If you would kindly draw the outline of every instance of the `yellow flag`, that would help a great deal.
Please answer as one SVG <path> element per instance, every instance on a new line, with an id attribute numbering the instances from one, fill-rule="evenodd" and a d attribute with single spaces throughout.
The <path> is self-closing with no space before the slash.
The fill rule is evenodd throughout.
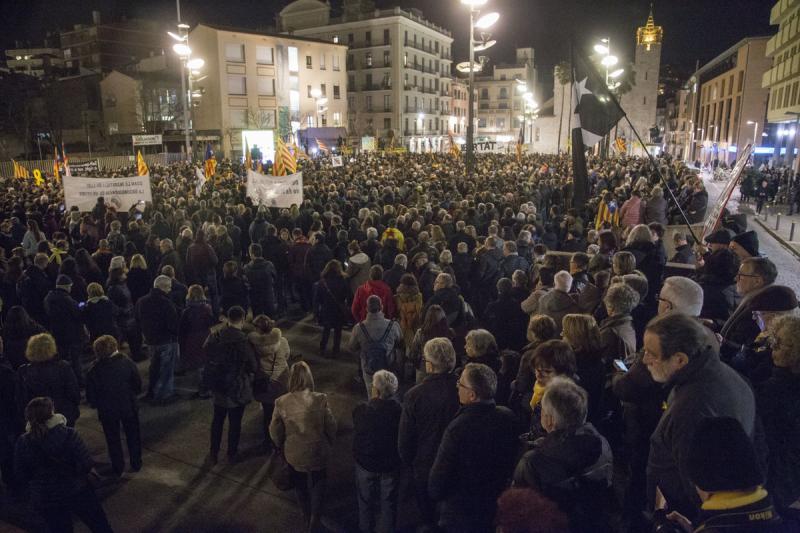
<path id="1" fill-rule="evenodd" d="M 245 166 L 247 170 L 251 170 L 252 168 L 252 158 L 247 139 L 245 139 L 244 149 L 245 153 Z M 260 167 L 260 160 L 258 163 Z"/>
<path id="2" fill-rule="evenodd" d="M 295 156 L 291 152 L 286 144 L 281 140 L 279 140 L 278 149 L 281 153 L 281 160 L 286 174 L 292 174 L 296 173 L 297 169 L 297 162 Z"/>
<path id="3" fill-rule="evenodd" d="M 272 171 L 274 176 L 282 176 L 286 174 L 286 170 L 284 166 L 283 159 L 283 154 L 280 148 L 283 144 L 282 139 L 277 139 L 275 145 L 275 152 Z"/>
<path id="4" fill-rule="evenodd" d="M 36 186 L 40 187 L 44 184 L 44 180 L 42 176 L 42 172 L 38 169 L 34 169 L 33 174 Z"/>
<path id="5" fill-rule="evenodd" d="M 60 177 L 59 158 L 57 148 L 54 147 L 54 160 L 53 167 L 54 177 L 56 181 L 56 182 L 60 182 Z"/>
<path id="6" fill-rule="evenodd" d="M 141 176 L 149 175 L 149 170 L 144 158 L 139 150 L 137 153 L 137 165 L 138 175 Z"/>

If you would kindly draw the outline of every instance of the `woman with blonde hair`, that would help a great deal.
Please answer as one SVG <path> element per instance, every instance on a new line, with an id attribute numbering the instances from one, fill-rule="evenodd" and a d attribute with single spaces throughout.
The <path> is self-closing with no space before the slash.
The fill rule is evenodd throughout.
<path id="1" fill-rule="evenodd" d="M 88 298 L 82 312 L 83 320 L 89 332 L 92 341 L 103 335 L 109 335 L 117 339 L 120 339 L 120 331 L 117 326 L 114 319 L 114 305 L 106 295 L 102 287 L 99 283 L 93 282 L 87 286 L 87 294 Z"/>
<path id="2" fill-rule="evenodd" d="M 257 316 L 252 320 L 253 330 L 248 335 L 248 340 L 254 348 L 259 365 L 254 382 L 254 399 L 262 404 L 264 437 L 264 451 L 272 450 L 273 444 L 269 435 L 269 426 L 273 416 L 275 400 L 286 392 L 288 383 L 288 360 L 290 356 L 290 347 L 287 339 L 282 336 L 282 332 L 268 316 L 262 314 Z"/>
<path id="3" fill-rule="evenodd" d="M 594 317 L 584 314 L 567 314 L 562 320 L 562 337 L 570 346 L 575 354 L 576 364 L 576 372 L 580 379 L 581 386 L 588 392 L 588 421 L 595 423 L 599 421 L 601 410 L 605 380 L 605 373 L 606 364 L 603 358 L 603 348 L 601 344 L 599 328 Z"/>
<path id="4" fill-rule="evenodd" d="M 25 355 L 29 363 L 20 367 L 17 372 L 15 395 L 20 413 L 33 398 L 46 396 L 52 398 L 56 411 L 63 414 L 69 427 L 73 427 L 80 415 L 79 405 L 81 400 L 81 396 L 76 375 L 70 364 L 66 361 L 56 358 L 57 354 L 56 341 L 50 333 L 41 333 L 31 337 L 28 342 Z"/>
<path id="5" fill-rule="evenodd" d="M 292 480 L 305 520 L 305 530 L 312 532 L 319 530 L 324 506 L 324 495 L 326 484 L 327 464 L 336 434 L 336 422 L 325 394 L 314 391 L 314 380 L 308 364 L 302 361 L 292 365 L 289 373 L 288 393 L 275 400 L 275 407 L 269 430 L 274 445 L 282 451 L 289 466 Z"/>
<path id="6" fill-rule="evenodd" d="M 152 280 L 150 275 L 145 257 L 141 254 L 137 253 L 132 256 L 130 260 L 129 269 L 126 282 L 131 294 L 131 297 L 134 304 L 142 297 L 148 294 L 152 286 Z"/>

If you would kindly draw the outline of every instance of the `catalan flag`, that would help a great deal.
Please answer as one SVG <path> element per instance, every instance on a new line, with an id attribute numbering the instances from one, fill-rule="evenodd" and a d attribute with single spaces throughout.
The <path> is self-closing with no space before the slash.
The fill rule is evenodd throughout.
<path id="1" fill-rule="evenodd" d="M 306 152 L 295 143 L 293 143 L 292 148 L 293 148 L 293 152 L 297 160 L 303 159 L 310 160 L 310 158 Z"/>
<path id="2" fill-rule="evenodd" d="M 614 144 L 617 150 L 620 154 L 627 153 L 627 144 L 625 139 L 620 137 L 616 138 Z"/>
<path id="3" fill-rule="evenodd" d="M 18 163 L 12 159 L 13 166 L 14 172 L 14 177 L 20 179 L 26 179 L 30 177 L 30 174 L 27 168 L 22 165 L 23 164 Z"/>
<path id="4" fill-rule="evenodd" d="M 144 176 L 149 175 L 149 170 L 144 158 L 139 150 L 137 153 L 137 168 L 139 176 Z"/>
<path id="5" fill-rule="evenodd" d="M 517 162 L 520 162 L 522 158 L 522 154 L 524 142 L 524 122 L 521 126 L 516 146 L 516 152 Z"/>
<path id="6" fill-rule="evenodd" d="M 206 178 L 209 179 L 215 175 L 217 162 L 214 156 L 214 152 L 211 146 L 208 142 L 206 148 L 205 161 L 205 165 L 204 169 Z"/>
<path id="7" fill-rule="evenodd" d="M 450 148 L 449 149 L 449 154 L 458 159 L 462 155 L 459 146 L 455 142 L 455 141 L 451 132 L 449 135 Z M 394 139 L 391 140 L 394 142 Z"/>
<path id="8" fill-rule="evenodd" d="M 60 182 L 61 176 L 60 177 L 59 158 L 58 151 L 57 147 L 54 147 L 54 155 L 53 172 L 56 182 Z"/>
<path id="9" fill-rule="evenodd" d="M 244 142 L 245 162 L 245 166 L 247 170 L 252 170 L 253 166 L 253 163 L 251 154 L 248 143 L 246 137 Z M 260 160 L 259 163 L 260 166 Z"/>
<path id="10" fill-rule="evenodd" d="M 283 157 L 280 148 L 282 142 L 279 138 L 276 142 L 275 152 L 273 160 L 272 171 L 273 176 L 282 176 L 286 175 L 286 171 L 283 164 Z"/>
<path id="11" fill-rule="evenodd" d="M 326 144 L 321 140 L 315 137 L 315 141 L 318 147 L 319 151 L 327 153 L 330 153 L 330 150 Z"/>
<path id="12" fill-rule="evenodd" d="M 297 172 L 297 161 L 295 157 L 289 149 L 289 148 L 283 141 L 279 139 L 278 149 L 281 153 L 282 163 L 286 174 L 293 174 Z"/>

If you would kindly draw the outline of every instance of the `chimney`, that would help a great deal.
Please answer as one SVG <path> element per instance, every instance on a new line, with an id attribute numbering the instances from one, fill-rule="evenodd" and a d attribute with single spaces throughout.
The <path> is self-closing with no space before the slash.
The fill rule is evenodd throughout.
<path id="1" fill-rule="evenodd" d="M 97 25 L 101 24 L 101 15 L 99 10 L 93 10 L 92 13 L 93 25 Z"/>

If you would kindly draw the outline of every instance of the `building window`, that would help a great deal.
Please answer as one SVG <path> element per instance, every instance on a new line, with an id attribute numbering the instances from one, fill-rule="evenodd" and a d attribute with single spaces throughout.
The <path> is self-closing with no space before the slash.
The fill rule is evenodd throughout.
<path id="1" fill-rule="evenodd" d="M 326 88 L 326 84 L 321 84 L 320 87 L 320 89 L 322 97 L 326 97 L 327 95 Z"/>
<path id="2" fill-rule="evenodd" d="M 243 62 L 245 61 L 244 50 L 244 45 L 235 43 L 226 43 L 225 48 L 225 56 L 227 61 Z"/>
<path id="3" fill-rule="evenodd" d="M 485 118 L 479 118 L 478 121 L 478 127 L 481 128 L 486 128 L 487 122 Z"/>
<path id="4" fill-rule="evenodd" d="M 646 96 L 644 97 L 643 98 L 643 105 L 647 105 L 647 100 Z"/>
<path id="5" fill-rule="evenodd" d="M 481 89 L 480 98 L 483 99 L 488 99 L 489 97 L 488 90 L 487 88 L 483 88 Z"/>
<path id="6" fill-rule="evenodd" d="M 312 85 L 307 85 L 307 96 L 308 98 L 312 98 Z"/>
<path id="7" fill-rule="evenodd" d="M 314 127 L 314 116 L 310 114 L 306 117 L 306 125 L 309 129 L 310 128 Z"/>
<path id="8" fill-rule="evenodd" d="M 501 88 L 500 89 L 499 98 L 504 99 L 508 98 L 507 88 L 503 87 Z"/>
<path id="9" fill-rule="evenodd" d="M 372 110 L 372 96 L 368 95 L 367 97 L 366 95 L 366 111 L 371 112 Z"/>
<path id="10" fill-rule="evenodd" d="M 308 69 L 312 69 L 313 65 L 312 58 L 312 56 L 308 55 L 306 57 L 306 68 Z"/>
<path id="11" fill-rule="evenodd" d="M 274 65 L 274 55 L 272 47 L 264 46 L 256 46 L 256 62 L 259 64 Z"/>
<path id="12" fill-rule="evenodd" d="M 320 70 L 326 70 L 326 57 L 324 53 L 320 54 Z"/>
<path id="13" fill-rule="evenodd" d="M 339 42 L 339 37 L 338 35 L 334 35 L 333 38 L 333 43 L 338 44 Z"/>
<path id="14" fill-rule="evenodd" d="M 648 73 L 649 72 L 645 71 L 645 78 L 644 78 L 646 82 L 648 79 Z"/>
<path id="15" fill-rule="evenodd" d="M 247 128 L 248 124 L 247 109 L 229 109 L 230 124 L 232 128 Z"/>
<path id="16" fill-rule="evenodd" d="M 383 54 L 383 66 L 385 67 L 389 67 L 390 65 L 390 54 L 388 50 L 385 50 Z"/>
<path id="17" fill-rule="evenodd" d="M 294 90 L 290 90 L 289 94 L 290 98 L 290 111 L 295 111 L 293 112 L 299 111 L 300 107 L 300 102 L 299 91 Z"/>
<path id="18" fill-rule="evenodd" d="M 384 111 L 389 111 L 391 110 L 390 103 L 390 95 L 384 95 Z"/>
<path id="19" fill-rule="evenodd" d="M 371 31 L 366 31 L 365 36 L 365 44 L 368 46 L 372 45 L 371 44 Z"/>
<path id="20" fill-rule="evenodd" d="M 326 127 L 327 125 L 327 116 L 326 114 L 322 114 L 321 117 L 321 125 L 322 127 Z"/>
<path id="21" fill-rule="evenodd" d="M 392 129 L 391 128 L 391 118 L 384 118 L 383 121 L 383 129 L 388 130 Z"/>
<path id="22" fill-rule="evenodd" d="M 404 51 L 403 62 L 404 67 L 408 65 L 408 53 Z"/>
<path id="23" fill-rule="evenodd" d="M 288 47 L 288 58 L 289 68 L 290 72 L 299 72 L 299 66 L 298 47 Z"/>
<path id="24" fill-rule="evenodd" d="M 239 75 L 227 75 L 228 87 L 228 93 L 231 95 L 247 95 L 246 86 L 246 77 Z"/>
<path id="25" fill-rule="evenodd" d="M 384 29 L 383 31 L 384 45 L 389 45 L 390 43 L 390 30 L 388 29 Z"/>
<path id="26" fill-rule="evenodd" d="M 497 118 L 496 124 L 498 129 L 504 129 L 505 127 L 505 119 L 503 118 Z"/>
<path id="27" fill-rule="evenodd" d="M 289 77 L 290 85 L 289 89 L 299 91 L 299 80 L 298 76 L 291 76 Z"/>
<path id="28" fill-rule="evenodd" d="M 348 43 L 349 45 L 353 45 L 354 41 L 354 35 L 353 33 L 349 33 L 348 36 Z"/>
<path id="29" fill-rule="evenodd" d="M 365 60 L 366 67 L 371 68 L 373 65 L 373 61 L 372 54 L 367 52 Z"/>
<path id="30" fill-rule="evenodd" d="M 262 76 L 258 76 L 258 94 L 264 96 L 275 96 L 275 82 L 274 78 Z"/>
<path id="31" fill-rule="evenodd" d="M 355 100 L 356 102 L 355 96 L 348 96 L 348 108 L 351 110 L 355 111 Z"/>
<path id="32" fill-rule="evenodd" d="M 339 71 L 340 69 L 339 57 L 337 54 L 333 54 L 335 55 L 332 55 L 332 70 L 335 71 Z"/>
<path id="33" fill-rule="evenodd" d="M 336 83 L 333 87 L 333 97 L 335 100 L 339 100 L 340 98 L 340 86 L 337 84 Z"/>
<path id="34" fill-rule="evenodd" d="M 333 125 L 336 126 L 341 126 L 341 113 L 339 112 L 334 112 L 333 115 Z"/>

